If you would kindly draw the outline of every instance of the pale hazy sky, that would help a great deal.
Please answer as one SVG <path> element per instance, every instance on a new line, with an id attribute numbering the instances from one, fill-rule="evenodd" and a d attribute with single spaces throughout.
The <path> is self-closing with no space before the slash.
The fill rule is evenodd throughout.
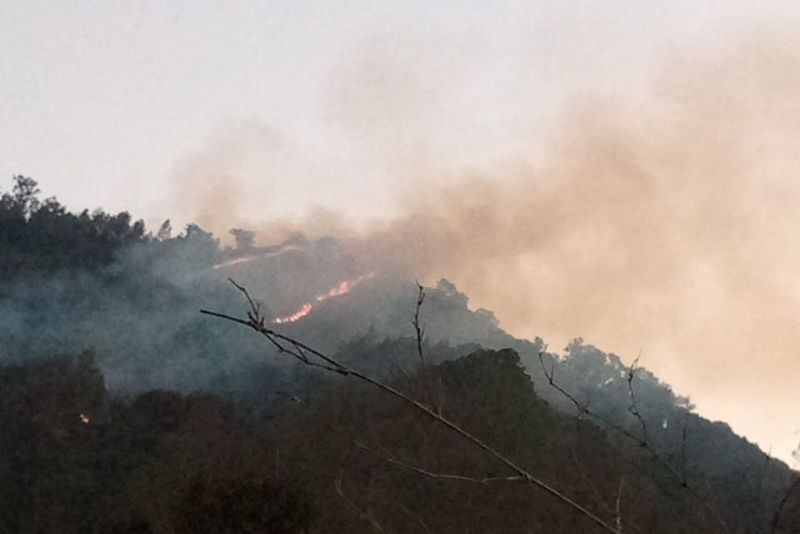
<path id="1" fill-rule="evenodd" d="M 376 46 L 399 61 L 432 59 L 431 71 L 452 68 L 460 99 L 468 101 L 457 118 L 435 102 L 426 111 L 445 133 L 436 139 L 425 139 L 450 158 L 479 163 L 512 146 L 520 131 L 535 127 L 538 113 L 552 112 L 563 95 L 581 89 L 627 91 L 671 48 L 723 41 L 730 32 L 749 27 L 759 20 L 784 21 L 798 16 L 795 2 L 605 1 L 582 2 L 376 1 L 138 1 L 0 0 L 0 176 L 22 173 L 37 178 L 45 190 L 75 208 L 99 205 L 112 210 L 127 209 L 151 222 L 175 215 L 175 197 L 163 193 L 175 175 L 177 163 L 247 121 L 274 130 L 283 148 L 279 173 L 254 163 L 242 171 L 250 179 L 273 187 L 269 211 L 293 213 L 310 203 L 338 206 L 358 192 L 366 202 L 353 210 L 378 212 L 390 208 L 389 177 L 368 163 L 337 126 L 326 92 L 354 57 Z"/>
<path id="2" fill-rule="evenodd" d="M 445 183 L 494 166 L 508 155 L 523 152 L 534 162 L 554 118 L 575 95 L 602 94 L 624 101 L 649 98 L 653 75 L 674 57 L 691 58 L 694 51 L 724 50 L 731 42 L 751 34 L 790 33 L 800 26 L 800 2 L 684 1 L 362 1 L 138 1 L 0 0 L 0 176 L 6 189 L 13 174 L 27 174 L 72 209 L 100 206 L 111 211 L 128 210 L 152 226 L 169 217 L 181 224 L 196 216 L 211 220 L 193 194 L 207 180 L 229 184 L 238 209 L 217 214 L 217 220 L 235 223 L 298 215 L 318 205 L 361 219 L 392 214 L 407 191 L 402 177 L 424 167 L 428 179 Z M 795 436 L 797 405 L 780 407 L 781 418 L 764 424 L 763 410 L 742 415 L 730 388 L 703 395 L 702 377 L 688 375 L 685 359 L 644 362 L 675 384 L 679 392 L 692 395 L 710 416 L 727 418 L 735 428 L 787 458 Z M 783 377 L 783 403 L 798 384 Z M 725 333 L 725 324 L 709 322 L 696 328 Z M 536 322 L 514 333 L 538 333 Z M 578 323 L 576 333 L 601 331 Z M 674 353 L 687 347 L 668 346 L 664 351 Z M 600 340 L 620 339 L 609 333 Z"/>

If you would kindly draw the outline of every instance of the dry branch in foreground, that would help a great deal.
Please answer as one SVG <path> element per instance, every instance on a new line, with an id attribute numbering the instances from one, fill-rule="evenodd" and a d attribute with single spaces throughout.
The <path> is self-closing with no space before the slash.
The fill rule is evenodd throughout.
<path id="1" fill-rule="evenodd" d="M 720 534 L 726 534 L 730 532 L 719 512 L 709 503 L 707 499 L 687 482 L 684 464 L 681 474 L 659 454 L 648 440 L 647 425 L 639 410 L 632 383 L 634 379 L 639 358 L 637 357 L 629 369 L 627 377 L 628 390 L 631 401 L 628 410 L 637 420 L 641 429 L 641 436 L 636 436 L 624 427 L 609 420 L 590 409 L 586 403 L 582 403 L 573 395 L 557 383 L 555 379 L 555 364 L 548 370 L 544 362 L 545 346 L 539 353 L 538 357 L 544 374 L 551 386 L 575 406 L 579 416 L 583 415 L 598 421 L 613 430 L 620 435 L 633 442 L 643 449 L 683 488 L 699 502 L 716 523 L 716 531 Z M 686 426 L 682 433 L 682 462 L 685 458 Z"/>
<path id="2" fill-rule="evenodd" d="M 208 310 L 201 310 L 201 313 L 236 323 L 248 327 L 263 336 L 281 354 L 287 354 L 303 364 L 367 383 L 385 393 L 401 400 L 407 405 L 454 432 L 473 444 L 507 467 L 532 486 L 537 487 L 591 521 L 606 532 L 621 534 L 620 528 L 613 524 L 604 520 L 562 492 L 532 474 L 482 440 L 431 408 L 382 381 L 360 372 L 317 350 L 295 339 L 280 333 L 270 327 L 258 304 L 252 298 L 246 288 L 231 280 L 229 281 L 243 294 L 250 306 L 245 319 L 222 313 Z"/>

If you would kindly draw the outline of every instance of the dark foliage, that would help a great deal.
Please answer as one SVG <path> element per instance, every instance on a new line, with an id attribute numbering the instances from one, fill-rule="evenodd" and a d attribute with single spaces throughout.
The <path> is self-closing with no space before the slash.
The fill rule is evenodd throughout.
<path id="1" fill-rule="evenodd" d="M 223 251 L 214 236 L 193 224 L 175 238 L 168 220 L 153 238 L 127 214 L 70 213 L 54 199 L 41 200 L 35 181 L 16 176 L 13 189 L 0 199 L 0 532 L 40 533 L 327 532 L 591 532 L 592 523 L 533 487 L 513 482 L 475 480 L 511 475 L 481 451 L 382 393 L 291 364 L 249 337 L 234 335 L 226 326 L 200 317 L 196 310 L 212 302 L 227 310 L 240 305 L 213 268 L 217 262 L 265 253 L 273 264 L 242 263 L 237 273 L 252 277 L 276 307 L 292 311 L 296 294 L 310 298 L 358 270 L 336 239 L 309 241 L 299 237 L 275 247 L 255 247 L 250 231 L 234 230 L 237 249 Z M 735 533 L 800 532 L 800 489 L 786 493 L 796 475 L 721 424 L 694 415 L 691 403 L 643 368 L 632 377 L 620 358 L 577 340 L 561 355 L 546 353 L 542 359 L 563 387 L 600 417 L 579 417 L 573 405 L 549 385 L 537 359 L 544 342 L 517 340 L 500 329 L 491 311 L 469 309 L 467 297 L 445 279 L 428 291 L 424 312 L 426 370 L 421 376 L 411 323 L 416 295 L 409 280 L 378 276 L 363 285 L 370 289 L 340 299 L 347 309 L 323 305 L 306 321 L 286 326 L 287 332 L 336 352 L 338 361 L 381 378 L 438 410 L 612 524 L 619 518 L 627 532 L 674 533 L 715 532 L 715 523 L 681 483 L 696 487 Z M 681 476 L 677 484 L 660 462 L 614 428 L 642 437 Z M 631 387 L 636 391 L 638 418 L 631 413 Z"/>
<path id="2" fill-rule="evenodd" d="M 60 270 L 94 269 L 110 263 L 118 250 L 123 246 L 146 241 L 144 221 L 133 221 L 127 211 L 112 216 L 99 209 L 92 212 L 85 210 L 78 214 L 71 213 L 54 198 L 40 199 L 37 182 L 24 176 L 15 176 L 12 191 L 0 194 L 0 281 L 9 279 L 20 274 L 30 274 Z"/>
<path id="3" fill-rule="evenodd" d="M 433 474 L 454 474 L 477 479 L 510 475 L 484 453 L 382 393 L 345 382 L 328 383 L 309 401 L 289 404 L 280 417 L 265 418 L 249 407 L 206 394 L 185 395 L 161 390 L 148 392 L 128 401 L 111 400 L 89 353 L 76 358 L 61 357 L 0 370 L 0 415 L 0 524 L 5 532 L 161 532 L 251 532 L 255 533 L 360 532 L 382 529 L 387 532 L 592 532 L 592 524 L 528 485 L 516 482 L 455 480 L 422 475 L 411 467 Z M 713 532 L 712 524 L 685 495 L 659 477 L 658 466 L 613 443 L 597 425 L 561 414 L 537 396 L 514 351 L 483 351 L 428 368 L 439 392 L 439 410 L 596 513 L 613 522 L 618 514 L 629 532 L 668 533 Z M 727 501 L 741 489 L 732 484 L 715 493 L 715 503 L 732 523 L 744 525 L 752 511 L 729 507 Z M 789 496 L 781 516 L 781 532 L 796 532 L 797 496 Z M 395 385 L 410 394 L 419 393 L 420 381 L 413 375 L 395 378 Z M 764 528 L 747 528 L 736 531 L 767 532 Z"/>

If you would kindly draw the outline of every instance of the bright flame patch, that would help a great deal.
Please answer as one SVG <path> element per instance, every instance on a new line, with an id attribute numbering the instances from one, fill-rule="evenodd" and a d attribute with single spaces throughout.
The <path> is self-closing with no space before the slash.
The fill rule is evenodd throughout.
<path id="1" fill-rule="evenodd" d="M 277 324 L 289 323 L 294 322 L 310 314 L 313 309 L 313 305 L 309 303 L 305 303 L 299 310 L 293 314 L 288 316 L 274 319 L 273 322 Z"/>
<path id="2" fill-rule="evenodd" d="M 370 279 L 374 277 L 375 273 L 373 272 L 366 275 L 360 276 L 352 280 L 346 280 L 335 286 L 326 292 L 315 297 L 315 302 L 323 302 L 329 299 L 341 296 L 347 294 L 355 287 L 362 282 Z M 314 304 L 310 303 L 304 303 L 300 309 L 293 314 L 284 317 L 280 317 L 273 319 L 273 323 L 278 324 L 293 323 L 311 314 L 314 309 Z"/>

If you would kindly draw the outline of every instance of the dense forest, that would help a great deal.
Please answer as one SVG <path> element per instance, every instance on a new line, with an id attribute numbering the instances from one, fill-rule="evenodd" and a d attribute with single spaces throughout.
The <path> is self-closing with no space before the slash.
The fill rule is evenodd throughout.
<path id="1" fill-rule="evenodd" d="M 690 399 L 677 394 L 650 372 L 576 338 L 560 353 L 548 351 L 542 339 L 520 340 L 503 331 L 490 311 L 470 309 L 468 297 L 446 280 L 423 290 L 402 273 L 372 272 L 348 254 L 347 244 L 329 236 L 311 240 L 298 235 L 279 245 L 257 246 L 247 230 L 234 229 L 235 246 L 224 247 L 216 237 L 194 224 L 174 236 L 168 220 L 153 234 L 127 213 L 71 212 L 53 198 L 42 199 L 36 181 L 18 175 L 0 199 L 0 527 L 2 533 L 317 533 L 334 532 L 507 533 L 637 532 L 642 533 L 800 533 L 800 478 L 789 467 L 731 431 L 725 423 L 709 421 L 695 413 Z M 202 308 L 241 318 L 245 326 L 199 313 Z M 252 307 L 229 277 L 259 301 Z M 537 483 L 518 475 L 529 472 Z"/>

